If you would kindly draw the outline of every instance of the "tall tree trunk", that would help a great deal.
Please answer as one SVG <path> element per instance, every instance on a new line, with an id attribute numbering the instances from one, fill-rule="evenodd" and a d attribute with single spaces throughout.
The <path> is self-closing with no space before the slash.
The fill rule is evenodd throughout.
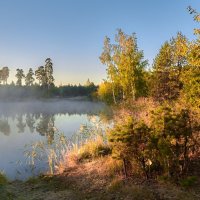
<path id="1" fill-rule="evenodd" d="M 117 104 L 115 94 L 113 80 L 112 82 L 112 92 L 114 104 Z"/>

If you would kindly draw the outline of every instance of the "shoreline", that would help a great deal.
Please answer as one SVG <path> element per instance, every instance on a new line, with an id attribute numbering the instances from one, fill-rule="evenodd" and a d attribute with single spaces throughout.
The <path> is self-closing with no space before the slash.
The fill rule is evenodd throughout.
<path id="1" fill-rule="evenodd" d="M 63 173 L 51 176 L 45 175 L 32 178 L 24 182 L 22 181 L 14 181 L 7 183 L 4 188 L 4 192 L 0 194 L 0 198 L 4 196 L 4 200 L 49 200 L 58 199 L 62 200 L 66 199 L 77 200 L 87 199 L 96 200 L 128 199 L 149 200 L 168 200 L 172 199 L 177 200 L 181 199 L 186 200 L 198 200 L 200 193 L 198 186 L 194 188 L 189 188 L 189 189 L 178 186 L 172 183 L 159 180 L 152 180 L 154 179 L 147 180 L 136 177 L 125 179 L 121 175 L 114 176 L 108 173 L 108 169 L 106 169 L 106 162 L 110 162 L 110 156 L 100 158 L 86 161 L 85 162 L 69 166 L 64 169 Z"/>

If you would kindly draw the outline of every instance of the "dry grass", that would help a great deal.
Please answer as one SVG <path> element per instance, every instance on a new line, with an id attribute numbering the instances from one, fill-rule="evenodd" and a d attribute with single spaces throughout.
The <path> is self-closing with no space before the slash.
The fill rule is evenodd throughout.
<path id="1" fill-rule="evenodd" d="M 199 198 L 198 191 L 192 192 L 181 190 L 183 189 L 179 187 L 170 183 L 160 182 L 155 180 L 143 181 L 133 178 L 135 177 L 125 180 L 121 173 L 122 171 L 122 162 L 115 160 L 110 156 L 107 156 L 94 159 L 87 162 L 79 162 L 72 166 L 66 168 L 64 173 L 60 175 L 66 180 L 73 184 L 77 191 L 82 191 L 92 197 L 97 197 L 92 199 L 123 199 L 130 200 L 128 199 L 141 200 L 168 200 L 172 199 L 177 200 L 181 199 L 186 200 L 196 200 Z"/>
<path id="2" fill-rule="evenodd" d="M 86 160 L 91 159 L 102 157 L 110 154 L 111 152 L 109 145 L 104 142 L 102 137 L 100 136 L 98 136 L 93 139 L 91 139 L 87 140 L 84 144 L 79 147 L 76 145 L 74 145 L 74 146 L 70 152 L 68 153 L 67 158 L 66 164 L 70 165 L 71 163 L 72 165 Z"/>
<path id="3" fill-rule="evenodd" d="M 8 186 L 15 197 L 22 197 L 18 199 L 28 199 L 32 200 L 37 199 L 45 200 L 60 199 L 65 199 L 80 200 L 84 199 L 103 200 L 109 200 L 113 199 L 120 200 L 122 199 L 127 200 L 172 200 L 170 199 L 177 200 L 181 199 L 186 200 L 198 200 L 199 196 L 190 191 L 183 191 L 181 188 L 171 184 L 161 183 L 157 181 L 150 180 L 142 183 L 136 183 L 135 179 L 124 179 L 120 174 L 122 168 L 122 164 L 120 161 L 114 160 L 110 155 L 93 159 L 92 159 L 87 162 L 79 162 L 70 166 L 66 166 L 64 172 L 60 175 L 48 177 L 44 177 L 37 179 L 32 179 L 25 183 L 14 183 Z"/>

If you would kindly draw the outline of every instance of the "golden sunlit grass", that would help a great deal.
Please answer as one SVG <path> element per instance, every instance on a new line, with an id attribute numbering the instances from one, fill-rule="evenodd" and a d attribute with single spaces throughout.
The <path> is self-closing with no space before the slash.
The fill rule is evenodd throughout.
<path id="1" fill-rule="evenodd" d="M 78 157 L 79 161 L 86 159 L 95 158 L 107 155 L 111 153 L 111 150 L 109 146 L 104 142 L 102 137 L 98 136 L 93 140 L 88 140 L 83 146 L 82 145 L 78 151 Z"/>
<path id="2" fill-rule="evenodd" d="M 162 184 L 158 182 L 146 183 L 141 184 L 139 180 L 128 179 L 124 179 L 123 172 L 123 164 L 121 160 L 117 160 L 111 157 L 111 150 L 108 144 L 104 141 L 103 137 L 98 135 L 85 141 L 82 145 L 71 145 L 71 148 L 67 151 L 63 151 L 61 158 L 57 164 L 55 172 L 60 175 L 49 176 L 41 179 L 32 179 L 28 181 L 28 184 L 37 185 L 46 189 L 50 190 L 63 191 L 70 188 L 80 191 L 89 196 L 94 196 L 98 195 L 99 199 L 107 199 L 108 196 L 114 199 L 117 195 L 122 199 L 137 199 L 135 200 L 146 199 L 150 200 L 157 199 L 171 199 L 169 198 L 178 199 L 193 199 L 194 196 L 191 194 L 186 194 L 178 188 L 173 187 L 169 188 L 167 184 L 164 183 Z M 137 168 L 134 164 L 134 172 L 137 173 Z"/>
<path id="3" fill-rule="evenodd" d="M 86 140 L 85 143 L 80 146 L 76 145 L 73 145 L 72 149 L 69 151 L 67 153 L 63 160 L 61 160 L 61 161 L 57 168 L 57 172 L 60 174 L 67 170 L 69 168 L 80 168 L 80 173 L 82 173 L 81 171 L 84 167 L 86 171 L 91 171 L 89 172 L 95 171 L 98 175 L 103 176 L 113 176 L 117 174 L 121 174 L 122 170 L 122 161 L 118 160 L 112 158 L 111 153 L 111 149 L 109 145 L 105 142 L 101 136 L 96 136 L 95 138 Z"/>
<path id="4" fill-rule="evenodd" d="M 122 168 L 122 162 L 118 160 L 113 159 L 111 156 L 111 150 L 108 144 L 104 142 L 102 137 L 98 135 L 95 139 L 91 139 L 86 141 L 84 144 L 79 147 L 77 146 L 79 145 L 73 145 L 73 148 L 69 151 L 65 157 L 65 158 L 60 164 L 58 168 L 58 172 L 61 173 L 68 167 L 75 167 L 82 164 L 85 164 L 85 167 L 89 168 L 93 168 L 97 169 L 98 173 L 103 175 L 103 174 L 108 176 L 113 175 L 117 173 L 120 173 Z"/>

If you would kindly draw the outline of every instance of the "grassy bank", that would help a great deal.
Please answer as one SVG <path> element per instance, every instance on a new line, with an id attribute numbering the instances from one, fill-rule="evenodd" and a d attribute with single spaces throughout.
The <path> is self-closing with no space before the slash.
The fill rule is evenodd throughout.
<path id="1" fill-rule="evenodd" d="M 160 176 L 156 178 L 148 179 L 136 168 L 131 170 L 132 173 L 125 179 L 123 168 L 123 162 L 112 157 L 110 146 L 99 136 L 95 139 L 86 141 L 82 146 L 73 148 L 62 161 L 55 175 L 44 175 L 32 178 L 24 182 L 18 181 L 9 182 L 4 175 L 0 175 L 0 199 L 5 200 L 52 200 L 56 199 L 63 200 L 67 199 L 76 200 L 90 199 L 99 200 L 127 199 L 128 200 L 175 200 L 198 200 L 200 197 L 200 187 L 199 173 L 194 176 L 189 176 L 183 179 L 179 182 L 176 182 L 172 179 L 168 179 L 164 176 Z"/>
<path id="2" fill-rule="evenodd" d="M 160 179 L 161 180 L 147 180 L 135 175 L 125 180 L 121 172 L 122 164 L 118 161 L 114 160 L 109 156 L 85 160 L 77 163 L 71 162 L 61 174 L 50 176 L 42 176 L 35 178 L 31 178 L 25 182 L 16 181 L 9 183 L 6 181 L 0 187 L 1 188 L 0 199 L 19 200 L 51 200 L 58 199 L 62 200 L 67 199 L 75 200 L 90 199 L 109 200 L 114 199 L 155 200 L 166 200 L 170 199 L 179 200 L 181 199 L 186 200 L 195 200 L 199 199 L 200 192 L 199 188 L 199 184 L 194 185 L 191 187 L 186 187 L 172 183 L 172 182 Z"/>

